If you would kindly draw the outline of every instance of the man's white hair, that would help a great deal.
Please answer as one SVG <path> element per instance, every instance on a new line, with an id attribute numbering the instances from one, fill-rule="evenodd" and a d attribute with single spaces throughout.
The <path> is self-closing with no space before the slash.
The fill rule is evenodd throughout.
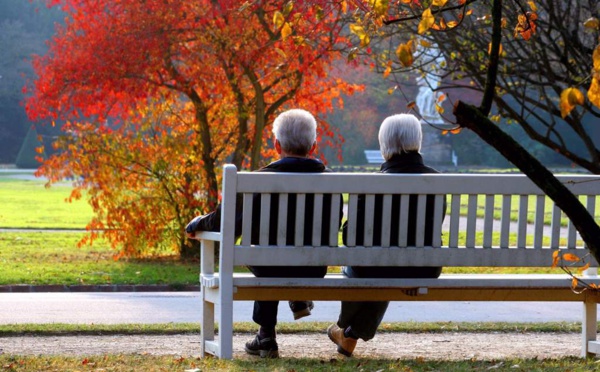
<path id="1" fill-rule="evenodd" d="M 422 136 L 421 122 L 412 114 L 397 114 L 388 117 L 383 121 L 380 127 L 378 136 L 381 154 L 386 161 L 390 159 L 395 154 L 399 154 L 405 152 L 415 151 L 419 152 L 421 148 Z"/>
<path id="2" fill-rule="evenodd" d="M 280 144 L 282 149 L 289 154 L 298 155 L 307 155 L 316 140 L 316 132 L 317 122 L 313 115 L 307 111 L 302 109 L 292 109 L 282 113 L 274 120 L 272 132 Z"/>

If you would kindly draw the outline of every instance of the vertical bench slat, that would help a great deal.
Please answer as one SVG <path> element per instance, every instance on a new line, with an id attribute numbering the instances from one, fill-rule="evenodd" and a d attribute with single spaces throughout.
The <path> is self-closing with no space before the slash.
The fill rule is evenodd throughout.
<path id="1" fill-rule="evenodd" d="M 475 247 L 476 230 L 477 216 L 477 195 L 471 193 L 468 197 L 467 227 L 466 234 L 466 245 L 469 249 Z"/>
<path id="2" fill-rule="evenodd" d="M 591 218 L 595 218 L 596 199 L 595 196 L 591 195 L 586 195 L 587 199 L 586 203 L 587 209 L 590 214 L 593 217 Z M 587 246 L 584 242 L 584 247 L 587 248 Z"/>
<path id="3" fill-rule="evenodd" d="M 350 194 L 349 197 L 348 204 L 347 227 L 346 234 L 347 232 L 346 241 L 347 246 L 356 246 L 356 240 L 357 218 L 357 214 L 358 196 L 355 194 Z"/>
<path id="4" fill-rule="evenodd" d="M 330 225 L 328 243 L 329 247 L 334 247 L 338 246 L 338 229 L 333 228 L 338 225 L 340 220 L 339 217 L 339 211 L 341 206 L 342 200 L 342 194 L 331 194 L 331 209 L 329 219 L 330 217 Z"/>
<path id="5" fill-rule="evenodd" d="M 277 245 L 282 246 L 286 245 L 287 233 L 287 228 L 288 206 L 288 194 L 279 194 L 278 216 L 277 231 Z"/>
<path id="6" fill-rule="evenodd" d="M 458 246 L 459 229 L 461 216 L 460 215 L 460 203 L 461 195 L 453 194 L 451 197 L 450 221 L 449 228 L 449 248 L 457 248 Z"/>
<path id="7" fill-rule="evenodd" d="M 295 246 L 302 246 L 304 243 L 304 222 L 306 199 L 306 194 L 297 194 L 296 199 L 296 205 L 295 228 L 295 240 L 294 242 Z"/>
<path id="8" fill-rule="evenodd" d="M 551 234 L 551 239 L 550 246 L 553 248 L 558 248 L 560 243 L 561 231 L 561 213 L 562 213 L 560 209 L 557 205 L 553 203 L 552 206 Z"/>
<path id="9" fill-rule="evenodd" d="M 250 245 L 251 243 L 252 220 L 253 210 L 253 194 L 245 193 L 243 196 L 243 210 L 242 241 L 242 245 Z"/>
<path id="10" fill-rule="evenodd" d="M 367 194 L 365 197 L 364 233 L 363 246 L 373 246 L 374 221 L 375 196 L 375 195 L 371 194 Z"/>
<path id="11" fill-rule="evenodd" d="M 441 247 L 442 242 L 441 238 L 442 234 L 442 229 L 443 217 L 444 209 L 443 211 L 445 196 L 437 194 L 434 198 L 434 206 L 433 229 L 432 246 L 437 248 Z"/>
<path id="12" fill-rule="evenodd" d="M 312 237 L 312 246 L 321 246 L 322 217 L 323 215 L 323 194 L 314 194 L 313 220 Z"/>
<path id="13" fill-rule="evenodd" d="M 493 219 L 494 221 L 494 201 L 495 195 L 486 195 L 485 199 L 484 220 L 484 227 L 483 234 L 484 232 L 483 241 L 483 248 L 492 248 Z"/>
<path id="14" fill-rule="evenodd" d="M 271 194 L 262 193 L 261 196 L 261 210 L 260 219 L 259 242 L 260 245 L 268 245 L 269 243 L 270 216 Z"/>
<path id="15" fill-rule="evenodd" d="M 417 211 L 416 230 L 415 243 L 416 247 L 424 247 L 425 230 L 426 212 L 426 201 L 427 195 L 419 194 L 417 198 Z"/>
<path id="16" fill-rule="evenodd" d="M 392 195 L 388 194 L 383 195 L 382 215 L 381 238 L 381 247 L 389 247 L 390 245 L 391 224 L 392 214 L 391 216 L 392 202 Z"/>
<path id="17" fill-rule="evenodd" d="M 511 207 L 512 195 L 502 195 L 502 208 L 500 232 L 500 248 L 509 248 L 510 240 L 511 213 Z"/>
<path id="18" fill-rule="evenodd" d="M 528 195 L 520 195 L 519 198 L 518 222 L 517 231 L 517 247 L 525 247 L 526 243 L 527 227 L 528 200 Z"/>
<path id="19" fill-rule="evenodd" d="M 538 195 L 536 198 L 535 219 L 534 222 L 534 248 L 538 249 L 543 247 L 543 242 L 544 223 L 545 201 L 545 195 Z"/>
<path id="20" fill-rule="evenodd" d="M 398 245 L 400 247 L 406 247 L 407 245 L 408 226 L 409 212 L 409 195 L 403 194 L 400 199 L 400 210 L 399 223 L 398 232 L 399 230 Z"/>

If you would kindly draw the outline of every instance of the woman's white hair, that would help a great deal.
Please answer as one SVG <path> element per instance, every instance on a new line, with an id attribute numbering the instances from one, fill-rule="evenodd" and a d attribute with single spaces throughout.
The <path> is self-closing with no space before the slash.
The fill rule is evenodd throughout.
<path id="1" fill-rule="evenodd" d="M 380 127 L 378 136 L 381 154 L 386 161 L 390 159 L 395 154 L 400 154 L 404 152 L 416 151 L 419 152 L 421 148 L 422 136 L 421 122 L 412 114 L 397 114 L 388 117 L 383 121 Z"/>
<path id="2" fill-rule="evenodd" d="M 317 125 L 315 117 L 307 111 L 302 109 L 292 109 L 282 113 L 274 120 L 272 132 L 284 151 L 290 154 L 297 155 L 307 155 L 316 140 L 316 129 Z"/>

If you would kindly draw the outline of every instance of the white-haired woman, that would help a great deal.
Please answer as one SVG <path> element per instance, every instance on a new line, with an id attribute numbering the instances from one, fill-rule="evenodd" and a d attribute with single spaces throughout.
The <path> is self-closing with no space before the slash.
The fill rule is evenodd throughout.
<path id="1" fill-rule="evenodd" d="M 381 124 L 378 136 L 382 155 L 385 161 L 380 168 L 380 173 L 439 173 L 438 171 L 424 164 L 420 151 L 422 140 L 421 122 L 412 114 L 398 114 L 386 118 Z M 365 341 L 372 340 L 390 302 L 383 301 L 375 302 L 348 302 L 342 301 L 341 310 L 337 323 L 330 326 L 327 331 L 329 337 L 337 346 L 338 352 L 347 356 L 351 356 L 359 338 Z M 344 267 L 344 274 L 349 277 L 376 278 L 436 278 L 441 274 L 442 267 L 396 267 Z M 392 216 L 390 236 L 390 246 L 398 245 L 399 237 L 399 221 L 400 199 L 397 195 L 392 200 Z M 407 236 L 407 245 L 415 245 L 417 205 L 416 196 L 410 196 L 409 203 L 409 216 Z M 426 208 L 425 245 L 432 245 L 434 198 L 427 196 Z M 364 235 L 364 197 L 358 199 L 356 245 L 363 245 Z M 374 226 L 382 226 L 382 210 L 383 200 L 378 196 L 375 200 L 375 215 Z M 373 231 L 373 245 L 381 245 L 382 230 Z M 347 224 L 343 228 L 343 240 L 346 245 Z"/>

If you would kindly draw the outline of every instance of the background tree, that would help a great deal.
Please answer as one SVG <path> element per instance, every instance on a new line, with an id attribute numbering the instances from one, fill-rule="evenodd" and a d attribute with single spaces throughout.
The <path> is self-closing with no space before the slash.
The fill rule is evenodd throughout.
<path id="1" fill-rule="evenodd" d="M 477 32 L 487 36 L 487 47 L 473 56 L 462 56 L 463 59 L 470 58 L 484 61 L 478 65 L 483 66 L 480 80 L 472 83 L 482 87 L 482 95 L 478 107 L 459 100 L 455 102 L 453 112 L 456 118 L 457 128 L 469 128 L 498 151 L 522 171 L 553 200 L 570 219 L 597 260 L 600 258 L 600 228 L 579 200 L 564 187 L 543 165 L 489 119 L 494 101 L 502 91 L 497 83 L 504 72 L 510 75 L 511 69 L 502 70 L 503 44 L 518 36 L 528 40 L 536 36 L 539 31 L 538 21 L 540 16 L 536 12 L 536 4 L 531 0 L 527 5 L 528 9 L 518 0 L 509 1 L 517 10 L 517 19 L 508 19 L 502 0 L 483 1 L 471 0 L 436 0 L 421 3 L 415 0 L 403 0 L 392 5 L 385 1 L 362 2 L 357 0 L 353 2 L 359 11 L 358 22 L 350 27 L 365 47 L 371 34 L 382 36 L 381 29 L 384 24 L 392 24 L 396 27 L 413 30 L 413 38 L 399 44 L 398 47 L 383 54 L 383 58 L 387 57 L 389 62 L 385 62 L 389 74 L 394 66 L 412 67 L 414 59 L 414 46 L 418 43 L 427 48 L 429 41 L 415 37 L 414 30 L 420 35 L 429 35 L 438 31 L 443 32 L 460 27 L 467 17 L 473 17 L 477 20 L 490 20 L 489 24 L 483 24 Z M 588 68 L 580 71 L 586 75 L 578 77 L 590 87 L 587 94 L 588 105 L 600 106 L 598 98 L 600 63 L 600 46 L 595 39 L 586 58 Z M 564 90 L 554 92 L 562 95 L 560 103 L 569 105 L 571 110 L 576 104 L 585 104 L 583 94 L 573 93 L 574 97 L 563 93 L 570 87 L 566 86 Z M 512 20 L 510 39 L 503 31 Z M 470 43 L 469 28 L 462 36 Z M 527 59 L 536 59 L 538 55 L 526 55 Z M 572 112 L 563 109 L 562 117 Z M 597 4 L 587 10 L 596 12 Z M 382 61 L 381 53 L 375 60 Z M 520 77 L 527 82 L 528 76 Z"/>
<path id="2" fill-rule="evenodd" d="M 143 255 L 156 249 L 185 249 L 188 243 L 183 233 L 184 226 L 196 213 L 214 208 L 218 198 L 218 167 L 227 159 L 240 167 L 247 163 L 251 169 L 260 165 L 262 148 L 272 118 L 287 104 L 302 107 L 319 114 L 332 109 L 332 100 L 356 89 L 342 80 L 328 78 L 329 64 L 341 55 L 335 49 L 345 41 L 340 35 L 341 25 L 334 7 L 315 7 L 309 2 L 294 2 L 281 9 L 280 2 L 202 1 L 190 2 L 151 0 L 142 2 L 130 0 L 51 0 L 50 5 L 60 4 L 68 16 L 51 43 L 47 54 L 34 60 L 37 78 L 31 88 L 26 107 L 31 118 L 64 121 L 63 130 L 66 135 L 55 144 L 60 153 L 50 158 L 39 171 L 53 182 L 72 177 L 77 180 L 71 198 L 79 198 L 86 189 L 97 217 L 87 226 L 92 232 L 82 243 L 95 239 L 100 232 L 125 254 Z M 336 134 L 322 121 L 319 135 L 322 141 L 336 140 Z"/>

